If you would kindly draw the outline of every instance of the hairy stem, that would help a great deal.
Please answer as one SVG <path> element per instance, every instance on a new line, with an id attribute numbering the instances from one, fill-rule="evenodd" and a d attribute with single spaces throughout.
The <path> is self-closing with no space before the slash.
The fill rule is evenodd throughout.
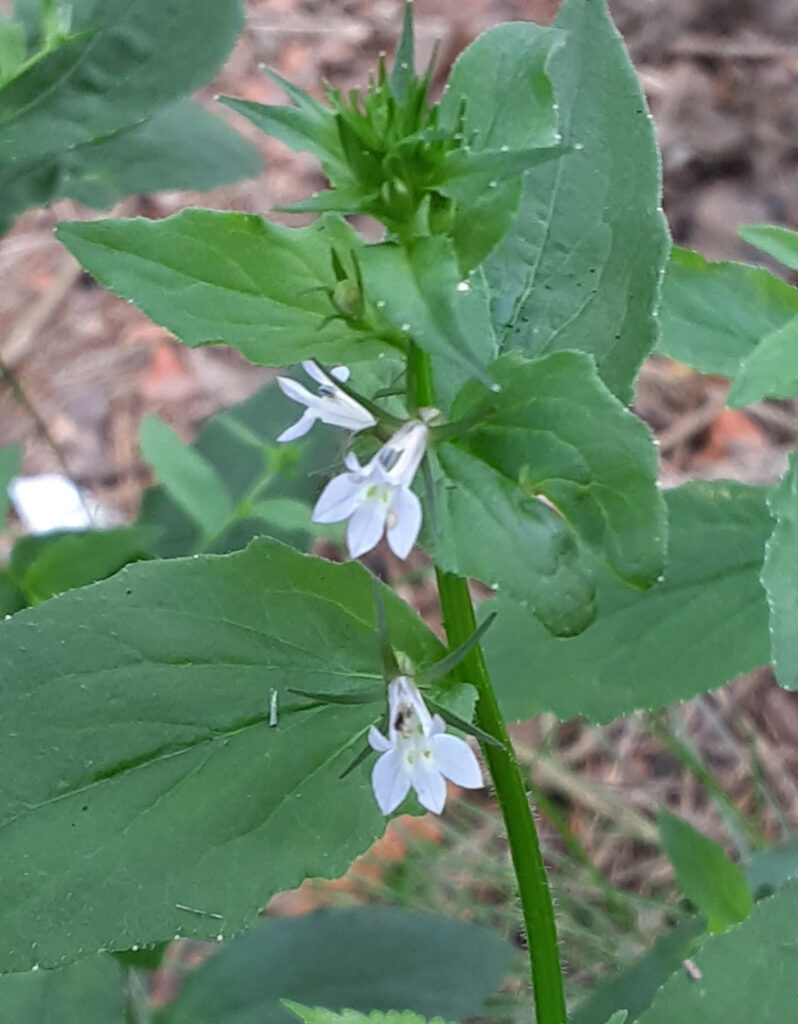
<path id="1" fill-rule="evenodd" d="M 567 1016 L 553 907 L 536 827 L 524 783 L 491 682 L 481 647 L 477 644 L 468 652 L 459 669 L 462 677 L 477 688 L 476 722 L 479 727 L 501 742 L 502 746 L 482 745 L 502 812 L 518 886 L 527 935 L 537 1021 L 541 1024 L 565 1024 Z M 466 579 L 436 569 L 441 606 L 449 646 L 453 649 L 466 642 L 476 629 L 476 619 Z M 408 363 L 409 401 L 413 409 L 436 404 L 429 357 L 413 345 Z"/>
<path id="2" fill-rule="evenodd" d="M 502 749 L 484 743 L 483 748 L 504 819 L 526 927 L 536 1010 L 538 1024 L 565 1024 L 566 1014 L 562 976 L 552 901 L 536 828 L 520 768 L 515 758 L 505 724 L 495 696 L 481 648 L 477 644 L 462 662 L 461 675 L 477 688 L 478 696 L 476 718 L 478 726 L 503 743 Z M 450 646 L 458 645 L 468 638 L 477 626 L 466 579 L 436 569 L 445 628 Z"/>

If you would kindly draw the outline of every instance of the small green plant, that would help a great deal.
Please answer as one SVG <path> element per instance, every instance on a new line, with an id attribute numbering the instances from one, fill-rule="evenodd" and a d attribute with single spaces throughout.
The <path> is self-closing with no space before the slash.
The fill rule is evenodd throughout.
<path id="1" fill-rule="evenodd" d="M 365 92 L 316 99 L 281 80 L 291 106 L 225 101 L 285 143 L 318 156 L 331 188 L 291 208 L 321 214 L 310 227 L 284 228 L 256 215 L 191 209 L 170 218 L 61 223 L 57 235 L 92 275 L 192 346 L 227 343 L 258 365 L 302 364 L 315 392 L 288 370 L 251 405 L 220 415 L 192 448 L 156 419 L 142 425 L 142 452 L 161 481 L 97 578 L 141 554 L 153 556 L 100 582 L 28 575 L 35 558 L 12 563 L 5 584 L 23 609 L 2 624 L 2 710 L 5 777 L 0 792 L 0 964 L 5 1003 L 22 1022 L 47 988 L 64 1021 L 89 987 L 98 1000 L 93 1020 L 145 1019 L 146 1003 L 131 987 L 137 955 L 174 935 L 231 940 L 152 1019 L 160 1024 L 239 1021 L 459 1020 L 477 1014 L 507 965 L 506 945 L 486 932 L 434 917 L 363 908 L 254 927 L 268 897 L 312 877 L 337 877 L 383 832 L 386 814 L 444 809 L 447 779 L 474 790 L 490 780 L 504 819 L 524 923 L 537 1022 L 566 1024 L 567 1012 L 555 914 L 526 785 L 505 724 L 548 711 L 598 722 L 694 696 L 772 658 L 781 684 L 795 684 L 795 462 L 776 489 L 696 483 L 662 494 L 651 433 L 627 408 L 641 361 L 656 348 L 735 382 L 731 397 L 794 394 L 789 334 L 798 311 L 795 290 L 760 269 L 708 263 L 671 247 L 661 209 L 659 163 L 645 100 L 603 0 L 566 0 L 552 29 L 521 22 L 487 31 L 460 56 L 438 105 L 414 67 L 412 7 L 390 72 L 383 63 Z M 663 813 L 659 827 L 682 890 L 699 915 L 635 974 L 576 1009 L 579 1024 L 791 1020 L 797 994 L 793 952 L 798 886 L 783 870 L 771 896 L 755 904 L 743 872 L 684 822 Z M 317 525 L 330 528 L 353 560 L 385 540 L 400 560 L 418 543 L 431 556 L 447 643 L 361 564 L 335 564 L 306 552 Z M 103 126 L 139 107 L 136 92 L 90 106 Z M 792 260 L 793 235 L 760 229 L 748 239 Z M 369 245 L 344 218 L 361 212 L 383 222 L 384 239 Z M 153 57 L 158 87 L 170 91 L 175 54 Z M 203 4 L 191 11 L 198 27 L 234 4 Z M 496 597 L 475 609 L 469 576 L 494 589 Z M 61 20 L 53 37 L 83 54 L 84 34 L 64 40 Z M 18 130 L 19 168 L 35 157 Z M 459 731 L 481 742 L 484 769 Z"/>

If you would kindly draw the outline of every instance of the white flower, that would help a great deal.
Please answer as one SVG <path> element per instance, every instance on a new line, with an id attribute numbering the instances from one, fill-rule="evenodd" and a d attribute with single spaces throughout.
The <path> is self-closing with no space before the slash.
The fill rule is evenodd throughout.
<path id="1" fill-rule="evenodd" d="M 346 382 L 350 375 L 349 369 L 343 365 L 333 368 L 328 376 L 315 362 L 309 360 L 302 363 L 303 369 L 319 385 L 317 395 L 313 394 L 293 379 L 277 376 L 277 383 L 287 397 L 308 407 L 298 421 L 279 435 L 276 441 L 285 442 L 304 436 L 318 419 L 328 425 L 342 427 L 354 432 L 375 426 L 377 422 L 373 415 L 336 385 L 335 380 Z"/>
<path id="2" fill-rule="evenodd" d="M 313 522 L 334 523 L 348 519 L 347 544 L 351 557 L 356 558 L 375 547 L 386 531 L 389 545 L 398 558 L 406 559 L 418 536 L 422 520 L 421 504 L 410 488 L 426 448 L 428 429 L 421 421 L 408 421 L 380 449 L 367 465 L 361 466 L 356 456 L 349 452 L 345 461 L 347 472 L 334 477 L 325 487 L 313 511 Z"/>
<path id="3" fill-rule="evenodd" d="M 81 530 L 108 524 L 109 517 L 93 500 L 81 494 L 74 482 L 59 474 L 47 473 L 34 476 L 20 476 L 13 479 L 8 488 L 8 493 L 18 517 L 31 534 L 41 534 L 59 530 Z"/>
<path id="4" fill-rule="evenodd" d="M 388 739 L 372 725 L 369 734 L 369 745 L 381 754 L 372 771 L 372 785 L 378 805 L 384 814 L 389 814 L 401 804 L 413 786 L 423 807 L 440 815 L 446 802 L 446 778 L 462 788 L 479 788 L 484 785 L 481 770 L 473 752 L 465 741 L 445 733 L 445 725 L 440 715 L 431 716 L 418 689 L 411 679 L 402 675 L 389 684 L 389 722 Z"/>

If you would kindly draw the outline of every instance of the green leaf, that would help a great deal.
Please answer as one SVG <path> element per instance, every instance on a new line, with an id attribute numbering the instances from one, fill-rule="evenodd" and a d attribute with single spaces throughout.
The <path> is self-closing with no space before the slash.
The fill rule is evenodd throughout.
<path id="1" fill-rule="evenodd" d="M 531 362 L 518 353 L 508 353 L 490 366 L 489 373 L 501 388 L 494 405 L 464 436 L 458 443 L 521 487 L 527 495 L 545 495 L 579 537 L 623 578 L 637 587 L 650 587 L 662 572 L 666 539 L 665 503 L 657 487 L 658 466 L 655 448 L 648 427 L 619 403 L 599 378 L 592 358 L 585 353 L 561 352 Z M 485 393 L 469 386 L 458 398 L 452 410 L 453 421 L 477 414 Z"/>
<path id="2" fill-rule="evenodd" d="M 107 578 L 129 563 L 144 558 L 157 530 L 139 526 L 107 530 L 75 531 L 27 537 L 19 540 L 13 549 L 10 568 L 11 577 L 30 603 L 37 604 L 57 594 Z"/>
<path id="3" fill-rule="evenodd" d="M 788 469 L 781 481 L 769 494 L 768 503 L 776 524 L 772 534 L 767 543 L 761 577 L 767 596 L 770 612 L 771 653 L 776 676 L 781 685 L 791 690 L 798 689 L 798 632 L 795 627 L 798 620 L 798 487 L 798 453 L 792 452 Z"/>
<path id="4" fill-rule="evenodd" d="M 787 881 L 798 877 L 798 840 L 792 840 L 786 843 L 756 851 L 744 869 L 751 890 L 756 900 L 771 894 Z"/>
<path id="5" fill-rule="evenodd" d="M 60 223 L 56 234 L 83 266 L 108 288 L 127 299 L 190 346 L 225 342 L 240 350 L 250 361 L 274 367 L 314 356 L 325 364 L 373 357 L 382 347 L 339 321 L 325 322 L 336 311 L 324 290 L 336 285 L 330 259 L 330 231 L 323 220 L 308 228 L 291 229 L 275 225 L 258 216 L 193 209 L 158 222 L 139 219 Z"/>
<path id="6" fill-rule="evenodd" d="M 276 81 L 295 102 L 296 106 L 265 105 L 228 96 L 220 97 L 221 102 L 249 120 L 265 133 L 299 152 L 309 152 L 319 159 L 329 178 L 338 180 L 350 177 L 333 112 L 313 97 L 293 85 L 272 71 L 268 71 L 269 76 Z"/>
<path id="7" fill-rule="evenodd" d="M 628 1009 L 627 1024 L 632 1024 L 651 1003 L 658 991 L 668 978 L 679 970 L 684 960 L 693 953 L 698 941 L 704 934 L 704 923 L 697 918 L 687 918 L 679 923 L 674 929 L 659 937 L 653 947 L 637 961 L 601 982 L 593 992 L 574 1011 L 570 1024 L 601 1024 L 618 1004 Z"/>
<path id="8" fill-rule="evenodd" d="M 435 483 L 435 500 L 438 530 L 434 526 L 428 498 L 421 543 L 434 557 L 436 564 L 445 571 L 476 577 L 518 599 L 556 635 L 572 635 L 585 629 L 595 614 L 592 579 L 581 558 L 571 533 L 559 515 L 475 456 L 452 444 L 444 443 L 436 446 L 433 457 L 438 468 Z"/>
<path id="9" fill-rule="evenodd" d="M 63 177 L 58 188 L 58 196 L 73 198 L 90 207 L 106 209 L 125 196 L 167 190 L 186 189 L 204 191 L 258 175 L 262 169 L 262 159 L 254 147 L 224 122 L 190 100 L 183 100 L 160 111 L 143 123 L 105 140 L 78 147 L 70 152 L 63 162 Z"/>
<path id="10" fill-rule="evenodd" d="M 602 724 L 638 709 L 653 709 L 716 688 L 733 677 L 769 660 L 767 605 L 759 579 L 765 542 L 772 528 L 764 490 L 723 481 L 693 483 L 666 493 L 670 526 L 668 551 L 663 583 L 644 593 L 632 591 L 594 560 L 590 560 L 596 580 L 597 622 L 580 637 L 563 641 L 552 638 L 524 608 L 503 595 L 484 607 L 499 614 L 483 645 L 503 712 L 510 720 L 523 720 L 548 710 L 564 720 L 580 715 Z"/>
<path id="11" fill-rule="evenodd" d="M 458 1021 L 479 1014 L 486 997 L 496 989 L 508 964 L 509 947 L 493 932 L 445 918 L 384 907 L 363 907 L 321 912 L 294 919 L 274 920 L 226 945 L 209 961 L 188 976 L 177 1000 L 158 1014 L 156 1024 L 245 1024 L 295 1024 L 295 1018 L 281 1001 L 288 999 L 333 1010 L 349 1009 L 364 1012 L 407 1008 L 420 1015 Z"/>
<path id="12" fill-rule="evenodd" d="M 73 28 L 81 33 L 40 58 L 0 91 L 0 123 L 4 124 L 0 146 L 0 162 L 20 165 L 58 154 L 135 124 L 164 106 L 204 85 L 221 65 L 241 30 L 243 18 L 239 0 L 195 0 L 188 6 L 181 0 L 164 0 L 155 6 L 147 0 L 109 0 L 92 6 L 90 17 L 81 18 Z"/>
<path id="13" fill-rule="evenodd" d="M 0 1003 L 7 1021 L 12 1024 L 126 1024 L 128 1020 L 125 1010 L 123 971 L 111 956 L 101 954 L 87 957 L 67 967 L 53 970 L 39 970 L 18 974 L 7 974 L 0 976 Z"/>
<path id="14" fill-rule="evenodd" d="M 627 1010 L 617 1010 L 606 1022 L 606 1024 L 625 1024 L 628 1020 L 629 1014 Z"/>
<path id="15" fill-rule="evenodd" d="M 10 507 L 10 500 L 8 492 L 8 488 L 12 480 L 20 473 L 24 448 L 21 443 L 0 448 L 0 530 L 4 523 Z"/>
<path id="16" fill-rule="evenodd" d="M 357 564 L 338 565 L 302 555 L 274 541 L 261 541 L 236 554 L 137 564 L 104 582 L 69 593 L 0 623 L 2 662 L 0 760 L 15 767 L 0 792 L 0 888 L 1 972 L 53 966 L 99 948 L 125 949 L 179 933 L 207 937 L 234 933 L 252 923 L 273 892 L 295 887 L 307 876 L 337 877 L 384 830 L 365 767 L 342 782 L 337 778 L 358 750 L 375 715 L 373 706 L 300 708 L 306 701 L 287 692 L 294 687 L 341 693 L 376 687 L 381 677 L 370 574 Z M 416 664 L 431 664 L 445 652 L 434 636 L 401 600 L 386 590 L 384 600 L 392 639 Z M 271 690 L 278 693 L 278 725 L 270 727 Z"/>
<path id="17" fill-rule="evenodd" d="M 8 572 L 4 570 L 0 570 L 0 616 L 4 617 L 12 615 L 26 606 L 28 604 L 26 597 L 20 590 Z"/>
<path id="18" fill-rule="evenodd" d="M 366 294 L 396 329 L 408 334 L 419 347 L 433 357 L 437 389 L 442 395 L 451 394 L 454 386 L 474 376 L 490 387 L 493 383 L 484 369 L 495 355 L 495 342 L 491 326 L 487 292 L 480 274 L 462 282 L 451 240 L 441 235 L 417 239 L 407 248 L 392 244 L 369 246 L 362 252 L 361 268 Z"/>
<path id="19" fill-rule="evenodd" d="M 480 264 L 508 230 L 517 209 L 521 193 L 520 174 L 536 163 L 534 147 L 554 147 L 559 140 L 553 90 L 549 75 L 550 57 L 565 38 L 562 33 L 529 23 L 516 23 L 497 27 L 481 35 L 455 62 L 439 110 L 439 122 L 443 130 L 454 131 L 457 126 L 463 100 L 466 104 L 463 130 L 470 143 L 470 155 L 456 150 L 450 160 L 484 158 L 484 151 L 493 151 L 494 157 L 510 156 L 509 151 L 526 151 L 521 167 L 514 170 L 514 180 L 502 181 L 502 175 L 491 172 L 487 182 L 484 178 L 465 182 L 447 181 L 443 191 L 457 200 L 457 213 L 452 232 L 462 272 Z"/>
<path id="20" fill-rule="evenodd" d="M 798 314 L 798 291 L 766 270 L 732 262 L 710 263 L 698 254 L 687 250 L 674 248 L 665 276 L 661 314 L 662 335 L 657 350 L 704 373 L 732 377 L 764 337 L 781 328 Z"/>
<path id="21" fill-rule="evenodd" d="M 54 198 L 59 182 L 59 172 L 57 167 L 48 161 L 37 165 L 20 167 L 13 165 L 0 166 L 0 235 L 4 234 L 11 226 L 15 217 L 29 207 L 48 204 Z"/>
<path id="22" fill-rule="evenodd" d="M 790 882 L 771 897 L 758 903 L 746 921 L 724 933 L 710 938 L 692 959 L 701 976 L 696 980 L 683 970 L 672 976 L 659 991 L 651 1007 L 639 1019 L 639 1024 L 671 1024 L 688 1021 L 703 1024 L 747 1024 L 753 1022 L 788 1024 L 793 1021 L 798 998 L 798 972 L 796 968 L 795 924 L 798 919 L 798 882 Z"/>
<path id="23" fill-rule="evenodd" d="M 674 870 L 678 884 L 686 897 L 707 920 L 709 931 L 714 933 L 721 932 L 747 918 L 753 907 L 753 898 L 744 874 L 737 865 L 728 860 L 721 845 L 697 831 L 687 822 L 666 810 L 661 810 L 658 815 L 658 825 L 666 854 Z"/>
<path id="24" fill-rule="evenodd" d="M 743 226 L 738 231 L 743 240 L 764 252 L 791 270 L 798 271 L 798 232 L 782 226 L 761 224 Z"/>
<path id="25" fill-rule="evenodd" d="M 403 101 L 414 79 L 415 73 L 414 29 L 413 14 L 413 0 L 406 0 L 404 13 L 402 34 L 397 49 L 392 70 L 390 76 L 390 84 L 392 92 L 399 102 Z"/>
<path id="26" fill-rule="evenodd" d="M 369 1013 L 362 1013 L 352 1010 L 344 1010 L 341 1014 L 321 1007 L 308 1007 L 285 999 L 282 1004 L 306 1024 L 444 1024 L 440 1017 L 431 1022 L 411 1011 L 400 1011 L 394 1010 L 386 1012 L 376 1011 Z"/>
<path id="27" fill-rule="evenodd" d="M 210 463 L 195 449 L 183 442 L 172 428 L 153 415 L 145 418 L 140 427 L 139 439 L 143 457 L 153 470 L 158 480 L 181 508 L 198 523 L 207 538 L 215 538 L 233 517 L 233 503 L 228 491 Z"/>
<path id="28" fill-rule="evenodd" d="M 727 404 L 732 407 L 741 407 L 755 402 L 764 397 L 786 399 L 798 396 L 798 314 L 782 327 L 765 336 L 743 363 L 728 396 Z"/>
<path id="29" fill-rule="evenodd" d="M 253 537 L 266 534 L 306 551 L 318 528 L 303 522 L 299 513 L 315 501 L 327 477 L 340 458 L 340 438 L 334 430 L 318 426 L 303 438 L 289 444 L 275 444 L 276 436 L 297 417 L 297 406 L 282 394 L 275 382 L 271 381 L 247 400 L 211 417 L 199 431 L 193 446 L 202 458 L 211 465 L 236 504 L 236 519 L 210 546 L 209 550 L 224 553 L 245 547 Z M 159 557 L 173 557 L 199 551 L 204 542 L 197 523 L 178 506 L 162 486 L 145 491 L 139 513 L 139 522 L 157 526 L 160 532 L 150 551 Z"/>
<path id="30" fill-rule="evenodd" d="M 494 296 L 493 316 L 501 348 L 516 348 L 533 357 L 557 349 L 578 349 L 594 354 L 603 380 L 624 402 L 630 399 L 638 367 L 654 345 L 657 333 L 653 312 L 658 302 L 660 276 L 668 251 L 667 229 L 660 208 L 660 176 L 657 150 L 643 95 L 624 46 L 610 19 L 604 0 L 565 0 L 554 26 L 567 34 L 565 44 L 544 67 L 554 84 L 563 141 L 572 150 L 556 161 L 528 171 L 519 208 L 511 228 L 484 265 Z M 512 100 L 507 106 L 507 117 L 514 115 Z"/>
<path id="31" fill-rule="evenodd" d="M 24 27 L 20 24 L 0 13 L 0 83 L 4 79 L 11 77 L 24 62 L 26 58 L 26 41 Z"/>

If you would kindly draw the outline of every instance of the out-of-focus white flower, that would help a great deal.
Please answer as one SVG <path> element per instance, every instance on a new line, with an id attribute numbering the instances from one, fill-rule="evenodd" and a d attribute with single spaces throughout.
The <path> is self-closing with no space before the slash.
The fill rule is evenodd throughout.
<path id="1" fill-rule="evenodd" d="M 8 492 L 15 511 L 22 523 L 30 533 L 41 534 L 57 530 L 82 530 L 105 524 L 97 521 L 104 518 L 102 511 L 90 498 L 82 496 L 76 485 L 66 477 L 52 472 L 39 475 L 15 477 L 9 485 Z"/>
<path id="2" fill-rule="evenodd" d="M 303 369 L 318 385 L 318 391 L 315 395 L 299 383 L 289 378 L 278 376 L 277 383 L 287 397 L 306 406 L 306 410 L 297 422 L 281 433 L 277 438 L 278 442 L 291 441 L 305 435 L 317 420 L 329 425 L 341 427 L 356 432 L 376 425 L 376 419 L 372 414 L 337 386 L 335 380 L 346 383 L 351 373 L 345 365 L 332 368 L 329 375 L 311 360 L 302 362 Z"/>
<path id="3" fill-rule="evenodd" d="M 388 738 L 372 726 L 369 733 L 369 745 L 381 754 L 372 771 L 372 786 L 378 805 L 384 814 L 389 814 L 403 802 L 411 787 L 416 791 L 420 803 L 428 810 L 439 815 L 443 811 L 446 797 L 445 778 L 464 788 L 481 788 L 484 784 L 481 769 L 473 752 L 465 741 L 445 733 L 445 724 L 439 715 L 431 716 L 417 687 L 409 677 L 401 676 L 391 682 L 388 689 L 389 711 Z"/>
<path id="4" fill-rule="evenodd" d="M 423 422 L 412 420 L 405 423 L 365 466 L 361 466 L 356 456 L 349 452 L 345 461 L 347 472 L 334 477 L 325 487 L 313 511 L 313 521 L 321 523 L 334 523 L 348 519 L 347 544 L 351 558 L 356 558 L 375 547 L 386 531 L 389 545 L 398 558 L 406 558 L 418 537 L 422 518 L 421 503 L 410 487 L 426 449 L 428 429 Z"/>

